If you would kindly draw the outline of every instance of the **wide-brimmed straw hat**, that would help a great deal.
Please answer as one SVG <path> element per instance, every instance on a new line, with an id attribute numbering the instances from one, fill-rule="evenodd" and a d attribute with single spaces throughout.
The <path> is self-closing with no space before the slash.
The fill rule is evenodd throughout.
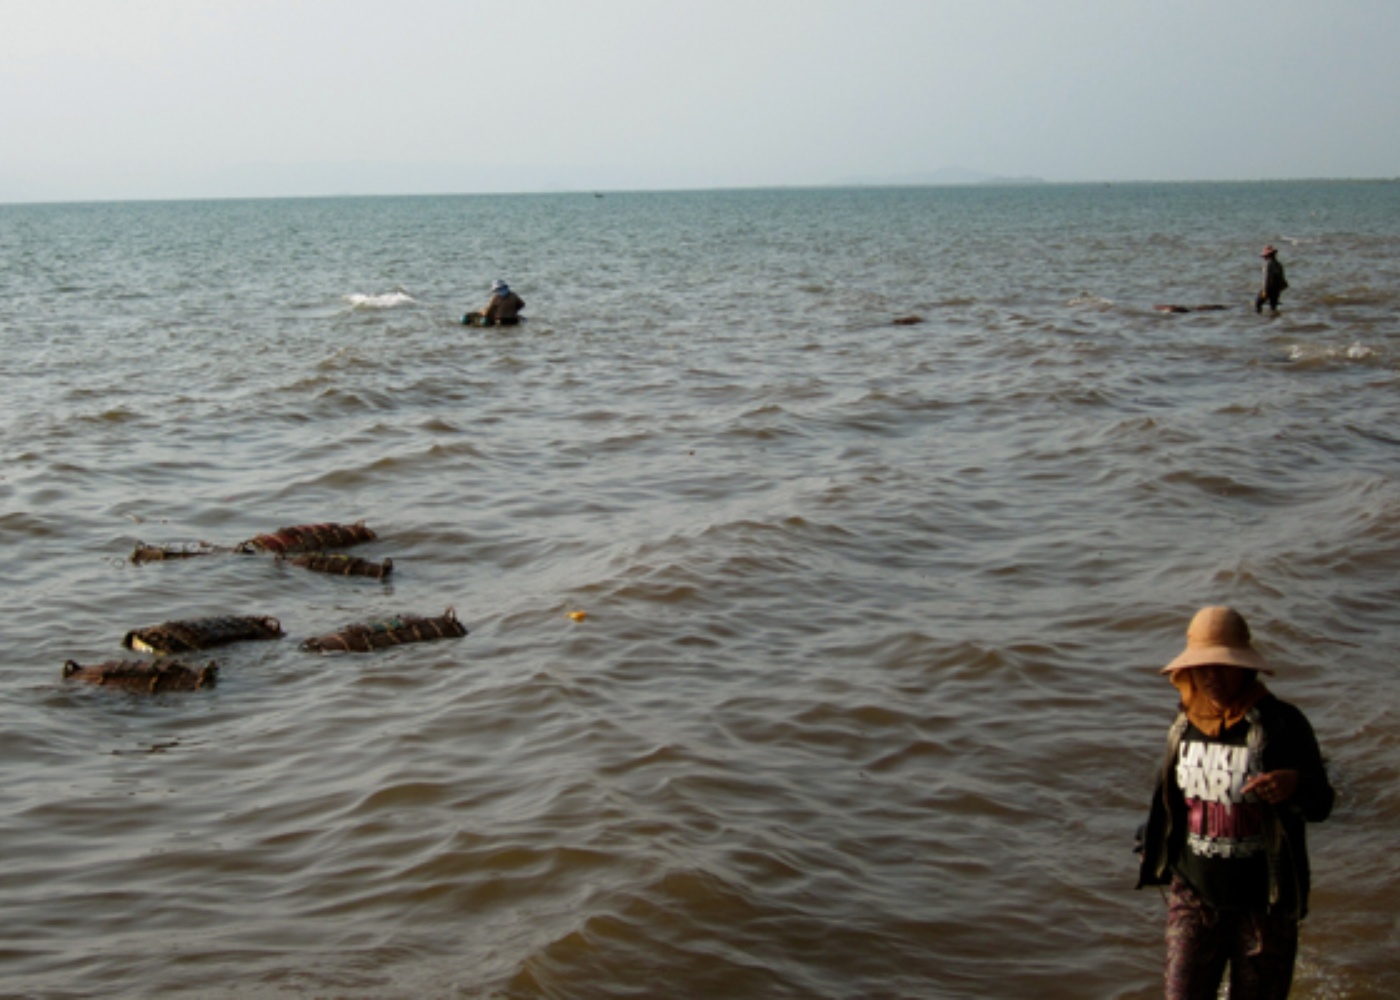
<path id="1" fill-rule="evenodd" d="M 1208 606 L 1197 612 L 1187 629 L 1187 644 L 1185 650 L 1161 670 L 1162 674 L 1170 674 L 1178 670 L 1211 665 L 1233 666 L 1273 674 L 1263 657 L 1253 649 L 1248 625 L 1240 613 L 1231 608 L 1223 606 Z"/>
<path id="2" fill-rule="evenodd" d="M 1271 245 L 1266 245 L 1259 256 L 1266 258 L 1275 255 L 1278 251 Z"/>

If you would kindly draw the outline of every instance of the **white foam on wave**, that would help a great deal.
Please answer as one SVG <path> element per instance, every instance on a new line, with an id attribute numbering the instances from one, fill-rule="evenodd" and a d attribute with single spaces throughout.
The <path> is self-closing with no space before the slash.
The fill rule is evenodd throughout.
<path id="1" fill-rule="evenodd" d="M 1288 355 L 1290 362 L 1323 362 L 1343 360 L 1358 361 L 1370 360 L 1376 357 L 1376 350 L 1358 342 L 1345 347 L 1330 345 L 1296 344 L 1289 349 Z"/>
<path id="2" fill-rule="evenodd" d="M 368 295 L 355 293 L 344 296 L 344 300 L 354 309 L 387 309 L 415 302 L 413 298 L 402 290 L 376 295 Z"/>

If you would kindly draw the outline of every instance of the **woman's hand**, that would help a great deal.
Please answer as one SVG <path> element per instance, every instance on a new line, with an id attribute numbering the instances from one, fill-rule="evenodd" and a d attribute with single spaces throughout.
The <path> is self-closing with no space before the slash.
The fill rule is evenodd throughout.
<path id="1" fill-rule="evenodd" d="M 1296 792 L 1300 776 L 1298 770 L 1277 770 L 1256 776 L 1243 786 L 1242 792 L 1246 794 L 1253 792 L 1264 802 L 1276 805 L 1287 801 Z"/>

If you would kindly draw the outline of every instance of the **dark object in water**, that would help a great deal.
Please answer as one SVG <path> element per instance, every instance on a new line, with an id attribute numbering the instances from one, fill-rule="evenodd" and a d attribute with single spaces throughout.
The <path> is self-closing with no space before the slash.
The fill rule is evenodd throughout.
<path id="1" fill-rule="evenodd" d="M 230 548 L 213 545 L 207 542 L 187 543 L 178 543 L 155 546 L 138 541 L 131 557 L 131 563 L 140 564 L 149 562 L 188 558 L 231 552 Z"/>
<path id="2" fill-rule="evenodd" d="M 215 686 L 219 669 L 212 659 L 202 666 L 190 666 L 176 661 L 116 660 L 85 666 L 70 660 L 63 665 L 63 677 L 68 680 L 80 681 L 99 686 L 113 687 L 137 693 L 152 694 L 167 690 L 190 691 Z"/>
<path id="3" fill-rule="evenodd" d="M 1156 311 L 1170 313 L 1183 313 L 1227 310 L 1230 306 L 1219 304 L 1210 304 L 1189 306 L 1173 304 L 1161 304 L 1153 307 Z"/>
<path id="4" fill-rule="evenodd" d="M 374 540 L 377 536 L 361 520 L 350 525 L 330 523 L 291 526 L 280 528 L 273 534 L 261 534 L 240 544 L 237 549 L 241 552 L 270 552 L 279 555 L 343 548 Z"/>
<path id="5" fill-rule="evenodd" d="M 486 317 L 478 311 L 463 315 L 462 324 L 466 326 L 484 327 L 503 326 L 517 326 L 524 317 L 518 317 L 511 319 L 493 320 Z"/>
<path id="6" fill-rule="evenodd" d="M 917 315 L 908 315 L 910 316 L 899 317 L 892 320 L 892 325 L 901 326 L 910 326 L 920 324 L 924 322 L 924 318 Z"/>
<path id="7" fill-rule="evenodd" d="M 128 632 L 121 643 L 128 649 L 160 655 L 186 652 L 250 640 L 270 640 L 282 638 L 284 634 L 277 619 L 273 617 L 252 617 L 219 616 L 191 620 L 173 621 Z"/>
<path id="8" fill-rule="evenodd" d="M 393 570 L 393 560 L 386 557 L 381 563 L 375 563 L 358 557 L 337 553 L 323 553 L 318 552 L 299 555 L 286 560 L 292 565 L 318 572 L 336 575 L 368 577 L 381 580 L 387 578 Z M 285 557 L 279 556 L 279 562 Z"/>
<path id="9" fill-rule="evenodd" d="M 351 625 L 337 632 L 306 640 L 300 645 L 303 650 L 323 653 L 342 652 L 366 652 L 394 645 L 466 636 L 469 631 L 458 621 L 454 609 L 449 606 L 441 617 L 427 618 L 409 615 L 400 616 L 377 622 Z"/>

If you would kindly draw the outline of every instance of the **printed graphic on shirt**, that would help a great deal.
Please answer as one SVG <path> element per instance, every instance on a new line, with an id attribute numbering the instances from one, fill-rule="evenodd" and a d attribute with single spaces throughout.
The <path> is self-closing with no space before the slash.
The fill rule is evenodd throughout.
<path id="1" fill-rule="evenodd" d="M 1248 747 L 1187 740 L 1182 742 L 1177 762 L 1177 779 L 1187 803 L 1187 845 L 1192 852 L 1202 857 L 1223 858 L 1251 857 L 1263 853 L 1262 810 L 1252 794 L 1246 799 L 1242 787 L 1256 771 L 1251 769 Z"/>

